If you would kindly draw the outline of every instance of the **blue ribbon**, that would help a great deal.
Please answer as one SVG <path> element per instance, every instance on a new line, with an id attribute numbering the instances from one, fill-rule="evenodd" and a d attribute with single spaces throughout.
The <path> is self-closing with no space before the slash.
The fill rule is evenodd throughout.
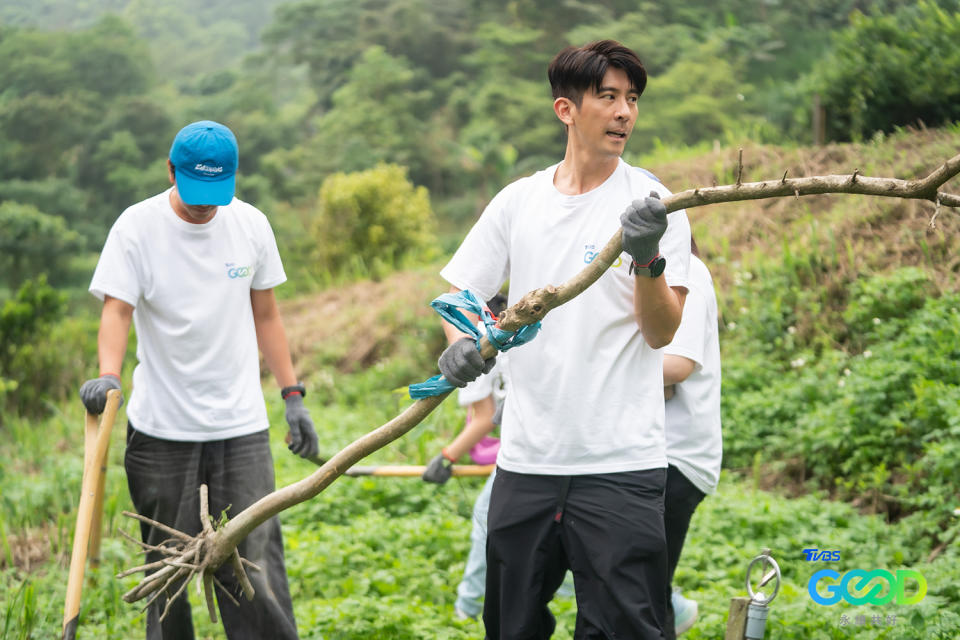
<path id="1" fill-rule="evenodd" d="M 445 319 L 461 331 L 474 337 L 478 351 L 480 350 L 480 339 L 484 334 L 462 313 L 461 309 L 477 314 L 482 319 L 485 329 L 485 333 L 491 345 L 501 352 L 526 343 L 536 336 L 541 326 L 540 322 L 522 327 L 515 332 L 503 330 L 496 325 L 496 321 L 489 310 L 479 301 L 474 293 L 468 290 L 463 290 L 459 292 L 443 294 L 431 302 L 431 306 Z M 409 396 L 414 399 L 430 397 L 451 391 L 456 387 L 439 374 L 421 383 L 409 385 Z"/>

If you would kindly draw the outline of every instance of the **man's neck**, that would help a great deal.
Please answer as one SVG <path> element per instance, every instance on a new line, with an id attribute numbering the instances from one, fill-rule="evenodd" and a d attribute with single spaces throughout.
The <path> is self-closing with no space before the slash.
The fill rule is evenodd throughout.
<path id="1" fill-rule="evenodd" d="M 169 192 L 169 202 L 173 210 L 178 217 L 187 222 L 193 224 L 205 224 L 211 221 L 217 213 L 218 207 L 192 207 L 185 204 L 179 196 L 175 185 Z"/>
<path id="2" fill-rule="evenodd" d="M 619 164 L 619 156 L 606 156 L 599 158 L 590 154 L 578 153 L 569 144 L 564 158 L 554 174 L 553 182 L 558 191 L 566 195 L 579 195 L 595 189 L 605 182 L 616 169 Z"/>

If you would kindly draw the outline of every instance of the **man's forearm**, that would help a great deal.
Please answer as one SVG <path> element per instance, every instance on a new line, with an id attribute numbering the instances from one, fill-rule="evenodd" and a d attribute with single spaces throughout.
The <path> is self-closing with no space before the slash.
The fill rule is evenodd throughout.
<path id="1" fill-rule="evenodd" d="M 442 320 L 442 327 L 449 345 L 464 337 L 472 337 L 457 328 L 446 320 Z M 479 321 L 479 316 L 470 312 L 460 309 L 464 316 L 475 326 Z M 458 293 L 462 290 L 452 285 L 448 293 Z"/>
<path id="2" fill-rule="evenodd" d="M 275 320 L 268 321 L 257 326 L 258 342 L 268 369 L 273 373 L 280 388 L 296 384 L 297 380 L 294 370 L 284 327 L 278 316 Z"/>
<path id="3" fill-rule="evenodd" d="M 686 294 L 686 289 L 668 287 L 663 277 L 651 278 L 638 275 L 635 279 L 634 298 L 636 319 L 647 343 L 653 348 L 660 348 L 670 343 L 680 323 Z"/>
<path id="4" fill-rule="evenodd" d="M 458 459 L 466 453 L 494 429 L 493 419 L 496 406 L 492 395 L 484 399 L 473 403 L 470 408 L 472 412 L 470 422 L 444 450 L 452 460 Z"/>
<path id="5" fill-rule="evenodd" d="M 272 290 L 261 291 L 255 290 L 251 292 L 255 328 L 258 344 L 268 369 L 273 373 L 279 386 L 284 387 L 296 384 L 297 380 L 293 366 L 287 338 L 280 313 Z"/>
<path id="6" fill-rule="evenodd" d="M 127 345 L 133 310 L 133 307 L 118 299 L 106 296 L 104 302 L 98 334 L 98 354 L 100 374 L 111 373 L 120 376 Z"/>

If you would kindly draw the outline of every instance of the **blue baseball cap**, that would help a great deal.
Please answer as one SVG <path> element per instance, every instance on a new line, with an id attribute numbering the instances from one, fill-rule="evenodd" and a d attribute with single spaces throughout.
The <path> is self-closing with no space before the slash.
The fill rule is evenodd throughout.
<path id="1" fill-rule="evenodd" d="M 169 158 L 175 169 L 176 187 L 182 201 L 189 205 L 228 205 L 234 197 L 236 172 L 238 165 L 238 146 L 234 134 L 226 126 L 213 121 L 205 120 L 192 123 L 181 129 L 174 139 L 170 151 Z"/>

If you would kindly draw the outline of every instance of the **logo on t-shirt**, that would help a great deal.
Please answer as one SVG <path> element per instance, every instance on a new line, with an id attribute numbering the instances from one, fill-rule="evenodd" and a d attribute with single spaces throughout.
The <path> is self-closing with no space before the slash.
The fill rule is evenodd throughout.
<path id="1" fill-rule="evenodd" d="M 591 263 L 599 254 L 599 250 L 597 250 L 595 244 L 587 244 L 585 247 L 585 251 L 583 259 L 584 263 L 587 264 Z M 611 266 L 614 268 L 620 267 L 623 262 L 622 257 L 618 256 Z"/>
<path id="2" fill-rule="evenodd" d="M 230 279 L 252 277 L 254 270 L 252 266 L 235 266 L 235 263 L 226 263 L 227 270 L 227 274 Z"/>

